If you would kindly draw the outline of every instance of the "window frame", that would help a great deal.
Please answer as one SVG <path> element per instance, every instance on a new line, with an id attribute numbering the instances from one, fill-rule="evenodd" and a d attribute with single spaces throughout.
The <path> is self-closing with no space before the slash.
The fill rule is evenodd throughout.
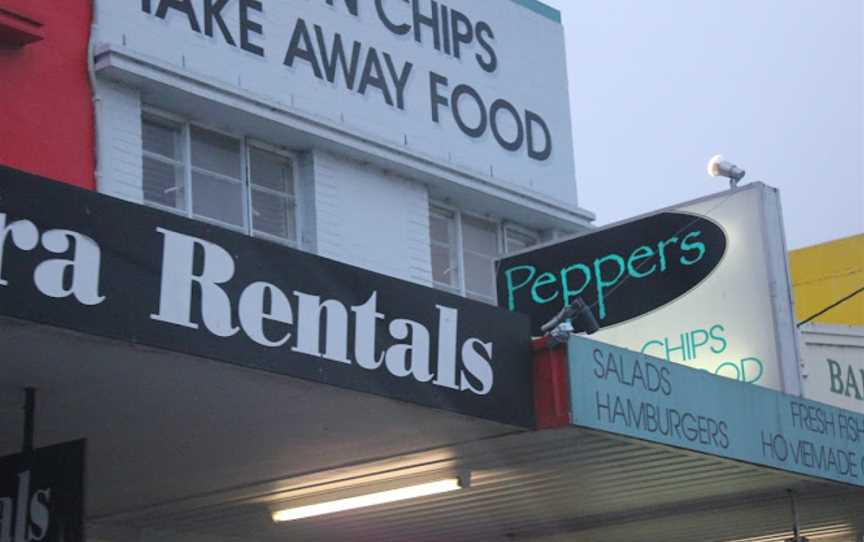
<path id="1" fill-rule="evenodd" d="M 187 178 L 188 194 L 187 200 L 188 218 L 215 225 L 244 234 L 250 235 L 250 217 L 247 211 L 248 187 L 247 160 L 244 141 L 243 137 L 221 130 L 186 121 L 185 126 L 186 137 L 185 142 L 188 152 L 187 166 L 188 170 Z M 210 217 L 195 214 L 192 190 L 192 175 L 197 172 L 221 181 L 240 185 L 242 197 L 242 206 L 243 225 L 239 226 Z M 236 179 L 229 176 L 200 167 L 192 164 L 192 127 L 214 133 L 237 141 L 239 145 L 240 165 L 240 179 Z"/>
<path id="2" fill-rule="evenodd" d="M 460 209 L 444 201 L 430 199 L 429 208 L 429 219 L 436 213 L 440 215 L 450 215 L 450 219 L 454 221 L 456 235 L 455 244 L 458 279 L 456 287 L 447 286 L 435 281 L 433 272 L 432 283 L 434 288 L 478 301 L 497 305 L 497 286 L 494 290 L 494 298 L 476 295 L 469 295 L 466 285 L 464 259 L 465 251 L 463 229 L 463 218 L 467 216 L 473 219 L 495 224 L 496 234 L 496 252 L 495 259 L 500 258 L 508 254 L 507 249 L 507 230 L 534 239 L 538 245 L 541 241 L 540 234 L 518 224 L 492 216 Z M 431 264 L 431 247 L 436 243 L 430 236 L 430 264 Z M 495 281 L 495 270 L 493 269 L 491 280 Z"/>
<path id="3" fill-rule="evenodd" d="M 301 218 L 302 199 L 299 194 L 299 175 L 300 171 L 299 160 L 297 153 L 267 142 L 246 136 L 244 158 L 246 166 L 244 170 L 246 177 L 247 191 L 246 196 L 249 221 L 249 234 L 253 237 L 280 243 L 299 248 L 302 235 L 301 228 Z M 290 160 L 292 172 L 293 194 L 286 194 L 292 201 L 294 208 L 294 223 L 295 239 L 289 241 L 284 238 L 262 232 L 256 232 L 254 228 L 254 220 L 252 206 L 252 191 L 255 190 L 252 180 L 251 159 L 251 152 L 253 148 L 274 154 Z M 256 189 L 273 194 L 277 192 L 265 187 L 260 187 Z"/>
<path id="4" fill-rule="evenodd" d="M 190 205 L 188 196 L 190 187 L 190 174 L 187 153 L 189 152 L 188 137 L 186 133 L 187 127 L 184 123 L 172 117 L 155 115 L 145 110 L 142 113 L 142 142 L 141 146 L 142 152 L 142 200 L 146 205 L 181 216 L 189 216 L 189 209 Z M 153 201 L 148 201 L 144 193 L 143 180 L 143 158 L 150 158 L 162 163 L 178 166 L 183 170 L 182 188 L 185 195 L 183 208 L 169 206 Z M 145 118 L 152 119 L 151 122 L 179 130 L 180 134 L 179 155 L 180 159 L 171 159 L 145 149 L 143 139 L 143 123 Z"/>
<path id="5" fill-rule="evenodd" d="M 542 243 L 542 238 L 539 233 L 519 224 L 508 221 L 503 221 L 501 224 L 502 235 L 501 233 L 501 245 L 500 254 L 504 256 L 516 253 L 536 246 Z M 507 244 L 509 231 L 519 235 L 533 239 L 533 244 L 528 245 L 527 247 L 518 251 L 509 251 Z"/>
<path id="6" fill-rule="evenodd" d="M 433 286 L 437 289 L 458 295 L 464 295 L 464 289 L 463 266 L 461 220 L 456 209 L 444 205 L 430 204 L 430 219 L 435 212 L 447 220 L 452 220 L 454 225 L 453 229 L 455 237 L 455 259 L 453 254 L 454 246 L 447 244 L 449 258 L 451 263 L 455 262 L 456 267 L 455 270 L 457 279 L 455 285 L 443 284 L 435 281 L 433 271 L 432 278 Z M 432 239 L 430 233 L 430 264 L 431 262 L 431 250 L 433 245 L 440 243 Z"/>
<path id="7" fill-rule="evenodd" d="M 181 166 L 183 171 L 183 188 L 185 192 L 184 208 L 170 207 L 157 202 L 147 200 L 143 194 L 143 173 L 142 176 L 142 201 L 145 205 L 177 215 L 217 226 L 253 237 L 296 248 L 300 247 L 302 238 L 301 225 L 302 201 L 299 192 L 299 179 L 300 167 L 298 154 L 283 147 L 249 136 L 230 132 L 201 123 L 188 120 L 177 115 L 151 106 L 142 106 L 141 119 L 142 127 L 146 120 L 180 129 L 180 160 L 174 160 L 144 149 L 143 136 L 141 145 L 142 159 L 146 157 L 176 166 Z M 285 238 L 263 232 L 256 232 L 254 228 L 253 215 L 251 152 L 253 148 L 280 156 L 291 162 L 293 194 L 284 194 L 293 204 L 294 239 Z M 241 188 L 243 224 L 240 226 L 211 217 L 194 214 L 193 207 L 192 175 L 196 171 L 224 182 L 239 184 Z M 192 165 L 192 127 L 214 133 L 237 141 L 240 148 L 240 180 Z M 274 191 L 258 186 L 261 191 L 268 193 Z"/>

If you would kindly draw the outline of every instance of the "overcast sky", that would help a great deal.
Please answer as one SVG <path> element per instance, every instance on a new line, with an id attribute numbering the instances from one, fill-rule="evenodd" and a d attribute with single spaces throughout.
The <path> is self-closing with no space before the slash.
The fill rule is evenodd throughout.
<path id="1" fill-rule="evenodd" d="M 714 192 L 728 186 L 706 175 L 705 166 L 710 156 L 719 153 L 748 170 L 747 181 L 760 180 L 780 189 L 790 249 L 864 232 L 864 8 L 864 0 L 726 0 L 720 1 L 668 0 L 546 0 L 561 11 L 567 35 L 576 167 L 581 206 L 596 212 L 598 226 Z"/>

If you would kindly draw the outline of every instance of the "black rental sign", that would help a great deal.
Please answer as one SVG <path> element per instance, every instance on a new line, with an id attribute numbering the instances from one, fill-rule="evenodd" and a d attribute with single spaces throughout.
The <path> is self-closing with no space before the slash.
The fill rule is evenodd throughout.
<path id="1" fill-rule="evenodd" d="M 494 307 L 155 210 L 6 169 L 0 168 L 0 314 L 49 324 L 408 401 L 520 426 L 534 425 L 528 319 Z"/>
<path id="2" fill-rule="evenodd" d="M 31 541 L 54 542 L 83 542 L 84 494 L 83 484 L 85 443 L 81 440 L 34 450 L 28 453 L 12 455 L 0 458 L 0 542 L 27 542 Z"/>
<path id="3" fill-rule="evenodd" d="M 500 260 L 498 264 L 497 283 L 499 303 L 505 308 L 531 315 L 533 333 L 539 335 L 541 325 L 579 296 L 588 304 L 601 328 L 631 320 L 673 301 L 688 292 L 708 276 L 721 260 L 726 250 L 726 237 L 722 228 L 707 218 L 683 213 L 664 212 Z"/>

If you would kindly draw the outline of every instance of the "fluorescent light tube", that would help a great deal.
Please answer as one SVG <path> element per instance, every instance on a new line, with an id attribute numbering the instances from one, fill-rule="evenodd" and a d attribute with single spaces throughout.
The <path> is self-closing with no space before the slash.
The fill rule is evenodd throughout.
<path id="1" fill-rule="evenodd" d="M 458 478 L 443 480 L 363 495 L 335 500 L 316 504 L 285 509 L 273 512 L 272 517 L 274 522 L 283 522 L 366 507 L 389 503 L 454 491 L 462 488 Z"/>

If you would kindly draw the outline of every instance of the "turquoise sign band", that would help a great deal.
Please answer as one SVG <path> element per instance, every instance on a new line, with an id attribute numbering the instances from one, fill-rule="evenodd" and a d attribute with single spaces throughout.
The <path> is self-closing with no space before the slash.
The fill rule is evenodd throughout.
<path id="1" fill-rule="evenodd" d="M 558 23 L 561 23 L 561 16 L 560 11 L 537 0 L 511 0 L 516 3 L 523 6 L 528 9 Z"/>
<path id="2" fill-rule="evenodd" d="M 572 425 L 593 429 L 801 474 L 864 487 L 864 415 L 714 375 L 678 364 L 580 337 L 572 337 L 568 346 Z"/>

